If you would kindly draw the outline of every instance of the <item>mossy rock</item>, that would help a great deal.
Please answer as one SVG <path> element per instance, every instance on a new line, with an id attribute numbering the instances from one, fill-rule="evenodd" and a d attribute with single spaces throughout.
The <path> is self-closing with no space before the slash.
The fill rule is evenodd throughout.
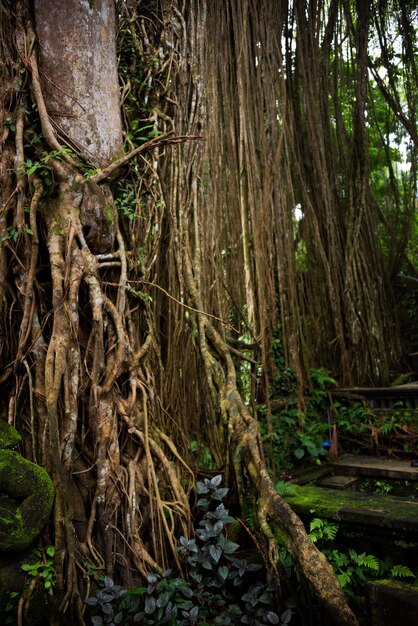
<path id="1" fill-rule="evenodd" d="M 39 534 L 49 517 L 52 508 L 54 497 L 54 486 L 47 472 L 41 467 L 25 459 L 15 451 L 9 448 L 19 443 L 20 435 L 15 429 L 7 424 L 0 422 L 0 552 L 20 552 L 29 547 Z"/>
<path id="2" fill-rule="evenodd" d="M 16 447 L 21 441 L 21 437 L 17 430 L 6 422 L 0 421 L 0 449 L 8 449 Z"/>

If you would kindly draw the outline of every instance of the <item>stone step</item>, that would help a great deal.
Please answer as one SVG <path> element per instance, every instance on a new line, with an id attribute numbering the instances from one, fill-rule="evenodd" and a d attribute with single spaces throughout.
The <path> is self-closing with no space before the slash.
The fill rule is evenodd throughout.
<path id="1" fill-rule="evenodd" d="M 372 476 L 377 478 L 384 477 L 405 480 L 418 481 L 418 467 L 411 467 L 411 460 L 401 460 L 385 457 L 379 457 L 360 455 L 344 455 L 332 463 L 335 472 L 346 475 L 355 476 Z"/>
<path id="2" fill-rule="evenodd" d="M 316 482 L 317 486 L 327 488 L 342 490 L 347 490 L 352 491 L 356 490 L 361 480 L 360 478 L 351 476 L 332 475 L 321 479 Z"/>
<path id="3" fill-rule="evenodd" d="M 368 582 L 366 588 L 369 617 L 368 623 L 372 626 L 414 626 L 418 621 L 418 587 L 392 580 L 376 580 L 378 581 Z"/>
<path id="4" fill-rule="evenodd" d="M 402 533 L 418 533 L 418 501 L 410 499 L 385 495 L 337 490 L 315 486 L 305 486 L 289 484 L 289 492 L 282 496 L 299 515 L 321 517 L 373 528 L 381 528 L 391 532 L 396 531 Z"/>

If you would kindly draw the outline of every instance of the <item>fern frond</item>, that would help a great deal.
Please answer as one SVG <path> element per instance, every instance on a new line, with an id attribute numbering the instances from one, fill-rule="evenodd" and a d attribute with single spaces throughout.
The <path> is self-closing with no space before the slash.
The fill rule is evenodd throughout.
<path id="1" fill-rule="evenodd" d="M 351 572 L 343 572 L 339 574 L 337 574 L 337 578 L 340 584 L 341 588 L 345 587 L 351 582 L 352 574 Z"/>
<path id="2" fill-rule="evenodd" d="M 310 532 L 311 532 L 316 529 L 319 529 L 323 527 L 325 523 L 323 519 L 319 518 L 314 518 L 310 523 Z"/>
<path id="3" fill-rule="evenodd" d="M 363 553 L 359 555 L 358 556 L 357 564 L 360 566 L 364 566 L 375 571 L 379 571 L 379 560 L 373 555 L 368 555 L 364 553 Z"/>
<path id="4" fill-rule="evenodd" d="M 415 577 L 414 573 L 411 570 L 408 566 L 404 565 L 397 565 L 393 566 L 390 572 L 391 576 L 396 577 Z"/>

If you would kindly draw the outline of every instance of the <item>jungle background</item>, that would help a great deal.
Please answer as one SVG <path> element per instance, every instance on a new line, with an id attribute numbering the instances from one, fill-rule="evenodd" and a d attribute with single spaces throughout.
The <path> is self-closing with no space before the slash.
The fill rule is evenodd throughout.
<path id="1" fill-rule="evenodd" d="M 284 546 L 335 624 L 357 624 L 333 570 L 274 485 L 291 467 L 321 457 L 329 411 L 339 412 L 329 397 L 328 387 L 377 386 L 413 379 L 413 332 L 418 307 L 417 137 L 417 11 L 414 2 L 395 0 L 238 1 L 172 0 L 72 0 L 59 9 L 52 1 L 1 0 L 1 113 L 2 125 L 0 248 L 1 381 L 3 417 L 22 433 L 21 455 L 45 468 L 53 478 L 56 492 L 53 517 L 41 540 L 53 547 L 54 592 L 48 599 L 53 623 L 85 623 L 85 600 L 102 574 L 130 588 L 152 572 L 159 575 L 170 566 L 187 576 L 187 565 L 178 550 L 179 536 L 191 538 L 196 506 L 196 478 L 210 480 L 221 474 L 230 491 L 230 507 L 243 522 L 267 568 L 282 615 L 287 594 L 279 548 Z M 95 25 L 105 23 L 108 39 L 94 47 Z M 347 417 L 354 439 L 362 434 L 352 413 Z M 218 478 L 199 489 L 219 488 Z M 187 623 L 202 623 L 194 613 Z"/>

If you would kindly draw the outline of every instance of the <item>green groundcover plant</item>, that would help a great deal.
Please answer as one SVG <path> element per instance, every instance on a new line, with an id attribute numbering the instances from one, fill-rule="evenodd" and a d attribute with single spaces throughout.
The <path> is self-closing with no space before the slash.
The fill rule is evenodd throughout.
<path id="1" fill-rule="evenodd" d="M 290 623 L 292 615 L 291 608 L 277 614 L 274 608 L 274 589 L 265 580 L 265 572 L 262 564 L 249 562 L 237 555 L 241 546 L 227 538 L 227 526 L 236 522 L 222 503 L 228 492 L 227 488 L 221 486 L 222 476 L 218 475 L 197 483 L 198 506 L 200 517 L 193 538 L 180 537 L 178 550 L 187 563 L 188 579 L 175 577 L 170 569 L 162 573 L 148 573 L 146 585 L 127 590 L 116 584 L 109 576 L 102 579 L 100 588 L 86 602 L 91 621 L 94 626 L 104 625 L 113 626 L 138 623 L 148 626 L 159 624 L 171 626 L 197 625 L 201 626 L 245 624 L 252 626 L 284 625 Z"/>

